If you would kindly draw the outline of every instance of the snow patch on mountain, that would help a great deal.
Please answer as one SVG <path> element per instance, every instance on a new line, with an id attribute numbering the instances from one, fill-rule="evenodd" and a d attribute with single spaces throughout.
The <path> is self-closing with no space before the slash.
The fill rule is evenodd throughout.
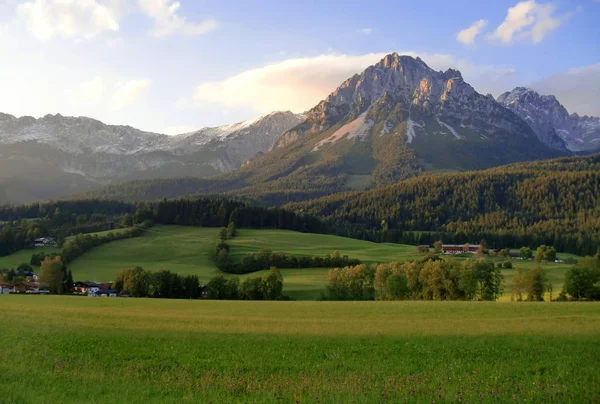
<path id="1" fill-rule="evenodd" d="M 449 130 L 451 134 L 455 136 L 457 139 L 461 139 L 463 138 L 453 127 L 446 123 L 441 121 L 439 118 L 436 118 L 437 122 L 441 125 L 445 127 Z"/>
<path id="2" fill-rule="evenodd" d="M 316 144 L 312 151 L 317 151 L 327 143 L 335 143 L 342 139 L 349 139 L 358 138 L 362 141 L 368 135 L 370 130 L 374 124 L 374 121 L 370 119 L 366 119 L 367 111 L 365 111 L 356 118 L 356 119 L 340 128 L 330 136 L 322 140 Z"/>
<path id="3" fill-rule="evenodd" d="M 407 142 L 405 143 L 412 143 L 413 139 L 417 138 L 416 137 L 416 134 L 415 127 L 422 128 L 422 127 L 423 126 L 416 122 L 411 119 L 408 119 L 406 128 Z"/>

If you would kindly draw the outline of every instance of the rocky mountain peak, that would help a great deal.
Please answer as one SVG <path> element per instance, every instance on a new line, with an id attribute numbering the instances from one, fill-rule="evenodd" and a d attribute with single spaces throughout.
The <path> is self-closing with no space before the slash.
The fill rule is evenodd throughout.
<path id="1" fill-rule="evenodd" d="M 576 152 L 596 150 L 600 148 L 600 119 L 592 117 L 580 117 L 577 113 L 569 114 L 565 107 L 552 95 L 541 95 L 533 89 L 521 87 L 516 88 L 499 96 L 497 101 L 511 110 L 528 123 L 542 143 L 555 149 L 572 151 Z"/>

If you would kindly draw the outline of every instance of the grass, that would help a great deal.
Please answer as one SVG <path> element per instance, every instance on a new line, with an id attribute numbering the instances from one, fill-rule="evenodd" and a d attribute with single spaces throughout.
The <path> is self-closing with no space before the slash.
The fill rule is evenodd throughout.
<path id="1" fill-rule="evenodd" d="M 376 402 L 592 402 L 600 400 L 600 376 L 596 370 L 600 355 L 600 304 L 565 303 L 367 302 L 235 302 L 84 298 L 51 296 L 2 296 L 2 322 L 11 326 L 0 328 L 3 359 L 0 363 L 0 400 L 17 403 L 50 402 L 73 403 L 99 401 L 111 403 L 196 402 L 214 403 L 309 402 L 371 403 Z"/>
<path id="2" fill-rule="evenodd" d="M 219 229 L 176 226 L 157 226 L 150 229 L 140 237 L 125 239 L 104 244 L 89 251 L 69 265 L 73 273 L 74 278 L 99 282 L 114 280 L 116 274 L 120 269 L 140 266 L 148 270 L 156 271 L 160 269 L 165 269 L 182 275 L 195 274 L 202 280 L 207 280 L 217 272 L 212 259 L 212 254 L 216 245 L 216 239 Z"/>
<path id="3" fill-rule="evenodd" d="M 31 256 L 34 254 L 43 252 L 47 254 L 56 253 L 60 253 L 62 249 L 54 247 L 41 247 L 33 249 L 27 249 L 21 250 L 15 253 L 8 256 L 0 257 L 0 269 L 16 269 L 19 265 L 24 263 L 29 264 L 31 260 Z"/>

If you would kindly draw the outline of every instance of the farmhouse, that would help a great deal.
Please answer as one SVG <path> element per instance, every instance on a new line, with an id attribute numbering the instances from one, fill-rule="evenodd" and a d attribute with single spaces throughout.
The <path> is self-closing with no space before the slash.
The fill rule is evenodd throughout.
<path id="1" fill-rule="evenodd" d="M 468 253 L 475 254 L 479 250 L 480 246 L 479 244 L 465 244 L 463 245 L 449 244 L 442 245 L 442 250 L 444 254 L 459 254 Z"/>
<path id="2" fill-rule="evenodd" d="M 56 247 L 57 243 L 55 239 L 51 237 L 41 237 L 43 238 L 38 238 L 34 239 L 34 243 L 35 247 Z"/>
<path id="3" fill-rule="evenodd" d="M 89 292 L 88 291 L 88 296 L 91 297 L 109 297 L 113 298 L 117 297 L 117 291 L 112 289 L 97 289 L 97 291 L 94 287 L 94 290 Z"/>
<path id="4" fill-rule="evenodd" d="M 4 282 L 0 282 L 0 294 L 8 294 L 11 292 L 12 288 L 9 283 Z"/>
<path id="5" fill-rule="evenodd" d="M 100 290 L 100 286 L 96 283 L 88 281 L 79 281 L 74 283 L 73 287 L 74 285 L 73 292 L 76 294 L 83 294 L 81 295 L 88 293 L 89 295 L 90 290 L 96 291 L 95 290 Z"/>
<path id="6" fill-rule="evenodd" d="M 14 284 L 12 288 L 11 293 L 20 293 L 35 294 L 39 293 L 39 284 L 36 282 L 31 282 L 21 281 L 23 282 L 18 282 Z"/>

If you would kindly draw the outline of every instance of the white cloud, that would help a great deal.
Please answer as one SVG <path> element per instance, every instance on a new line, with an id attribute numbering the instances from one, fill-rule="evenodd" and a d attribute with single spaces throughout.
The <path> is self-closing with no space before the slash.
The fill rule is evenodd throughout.
<path id="1" fill-rule="evenodd" d="M 549 77 L 530 84 L 530 87 L 543 94 L 551 94 L 556 96 L 557 98 L 567 109 L 571 113 L 575 112 L 583 115 L 600 116 L 600 104 L 598 101 L 598 94 L 600 94 L 600 63 L 597 64 L 575 68 L 569 70 L 565 72 L 557 73 Z"/>
<path id="2" fill-rule="evenodd" d="M 42 41 L 48 41 L 55 37 L 67 39 L 89 39 L 102 33 L 119 31 L 119 26 L 117 14 L 113 8 L 96 0 L 34 0 L 17 5 L 17 17 L 34 37 Z"/>
<path id="3" fill-rule="evenodd" d="M 574 11 L 561 15 L 555 15 L 556 8 L 554 4 L 549 3 L 545 4 L 538 3 L 534 0 L 523 1 L 508 9 L 507 15 L 504 21 L 497 27 L 495 31 L 487 36 L 487 39 L 494 41 L 499 41 L 504 44 L 510 44 L 518 40 L 529 39 L 532 43 L 536 44 L 540 42 L 552 31 L 556 29 L 573 15 Z M 576 11 L 580 10 L 579 6 Z"/>
<path id="4" fill-rule="evenodd" d="M 100 77 L 94 77 L 94 78 L 81 84 L 79 89 L 79 93 L 82 99 L 97 99 L 103 96 L 105 88 L 104 80 Z"/>
<path id="5" fill-rule="evenodd" d="M 476 38 L 487 25 L 489 21 L 482 19 L 475 22 L 469 27 L 458 32 L 456 38 L 458 41 L 468 45 L 472 45 L 475 41 Z"/>
<path id="6" fill-rule="evenodd" d="M 114 109 L 120 109 L 132 103 L 139 97 L 145 93 L 149 90 L 151 84 L 150 80 L 146 79 L 142 79 L 140 80 L 131 80 L 120 84 L 115 92 L 112 97 L 112 104 Z"/>
<path id="7" fill-rule="evenodd" d="M 138 0 L 138 4 L 141 10 L 153 19 L 155 26 L 153 34 L 158 37 L 162 37 L 177 33 L 181 33 L 192 36 L 202 35 L 211 31 L 218 27 L 218 22 L 214 19 L 207 19 L 199 23 L 188 22 L 186 18 L 178 14 L 180 3 L 172 0 Z"/>
<path id="8" fill-rule="evenodd" d="M 366 35 L 368 35 L 372 33 L 372 28 L 364 28 L 357 31 L 360 33 Z"/>
<path id="9" fill-rule="evenodd" d="M 314 106 L 340 85 L 346 79 L 381 60 L 388 53 L 372 53 L 357 56 L 348 55 L 330 54 L 313 57 L 290 59 L 242 72 L 218 82 L 201 83 L 195 90 L 193 100 L 179 100 L 178 107 L 194 105 L 218 104 L 228 107 L 250 107 L 255 113 L 267 113 L 277 110 L 291 110 L 295 112 L 303 112 Z M 451 55 L 437 54 L 430 55 L 411 52 L 402 53 L 413 57 L 420 56 L 428 65 L 437 70 L 445 70 L 449 68 L 459 69 L 467 80 L 480 92 L 492 92 L 497 94 L 506 89 L 506 80 L 514 76 L 514 70 L 506 67 L 488 66 L 477 66 Z"/>
<path id="10" fill-rule="evenodd" d="M 193 126 L 187 125 L 179 125 L 175 126 L 170 126 L 165 128 L 161 133 L 164 133 L 168 135 L 176 135 L 188 133 L 189 133 L 199 129 L 198 128 Z"/>

